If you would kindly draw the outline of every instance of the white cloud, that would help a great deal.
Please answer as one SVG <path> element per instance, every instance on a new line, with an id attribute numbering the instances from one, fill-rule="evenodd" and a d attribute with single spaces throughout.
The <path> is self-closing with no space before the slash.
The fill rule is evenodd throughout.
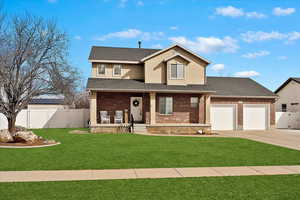
<path id="1" fill-rule="evenodd" d="M 175 43 L 177 43 L 187 47 L 188 48 L 194 51 L 201 53 L 212 53 L 221 52 L 232 53 L 236 52 L 239 48 L 238 44 L 236 40 L 228 36 L 224 37 L 225 38 L 209 37 L 197 37 L 196 40 L 190 40 L 183 36 L 178 36 L 180 37 L 170 37 L 169 40 Z"/>
<path id="2" fill-rule="evenodd" d="M 287 60 L 289 58 L 286 56 L 278 56 L 277 59 L 280 60 Z"/>
<path id="3" fill-rule="evenodd" d="M 258 76 L 261 74 L 255 71 L 251 70 L 252 71 L 246 71 L 236 72 L 234 75 L 234 76 L 239 77 L 253 77 Z"/>
<path id="4" fill-rule="evenodd" d="M 137 4 L 139 6 L 144 6 L 144 2 L 142 1 L 138 1 Z"/>
<path id="5" fill-rule="evenodd" d="M 119 0 L 119 6 L 120 8 L 124 8 L 126 5 L 128 1 L 129 0 Z"/>
<path id="6" fill-rule="evenodd" d="M 236 8 L 232 6 L 228 6 L 226 7 L 222 7 L 216 8 L 215 13 L 218 15 L 224 16 L 235 17 L 239 17 L 244 15 L 244 13 L 243 9 Z"/>
<path id="7" fill-rule="evenodd" d="M 226 7 L 222 7 L 216 8 L 215 13 L 217 15 L 219 15 L 227 17 L 234 17 L 232 18 L 240 17 L 244 16 L 248 18 L 258 18 L 256 19 L 266 18 L 267 16 L 265 14 L 253 11 L 254 12 L 246 12 L 241 8 L 237 8 L 232 6 L 228 6 Z"/>
<path id="8" fill-rule="evenodd" d="M 258 57 L 260 57 L 270 55 L 270 52 L 268 51 L 259 51 L 257 52 L 249 53 L 242 55 L 242 57 L 252 59 Z"/>
<path id="9" fill-rule="evenodd" d="M 249 12 L 245 14 L 247 18 L 258 18 L 256 19 L 266 18 L 267 16 L 265 14 L 256 12 Z"/>
<path id="10" fill-rule="evenodd" d="M 126 30 L 118 32 L 109 33 L 105 35 L 95 38 L 95 40 L 102 41 L 115 38 L 122 39 L 127 39 L 140 38 L 143 40 L 159 40 L 163 38 L 164 37 L 164 33 L 162 32 L 142 32 L 141 30 L 135 29 L 129 29 L 127 30 Z"/>
<path id="11" fill-rule="evenodd" d="M 46 0 L 50 3 L 56 3 L 58 1 L 56 0 Z"/>
<path id="12" fill-rule="evenodd" d="M 211 69 L 216 72 L 219 72 L 224 70 L 225 69 L 225 65 L 223 64 L 216 64 L 212 66 Z"/>
<path id="13" fill-rule="evenodd" d="M 294 13 L 296 10 L 295 8 L 286 8 L 286 9 L 279 7 L 277 7 L 273 9 L 273 14 L 277 16 L 286 16 Z"/>
<path id="14" fill-rule="evenodd" d="M 154 44 L 156 45 L 152 45 L 151 48 L 158 49 L 162 49 L 164 47 L 160 44 Z"/>
<path id="15" fill-rule="evenodd" d="M 77 40 L 81 40 L 82 39 L 81 36 L 77 35 L 73 37 L 75 38 L 73 39 Z"/>
<path id="16" fill-rule="evenodd" d="M 245 33 L 242 33 L 241 35 L 242 39 L 246 42 L 250 43 L 258 41 L 278 40 L 285 40 L 285 43 L 290 43 L 296 40 L 299 40 L 300 38 L 300 32 L 295 32 L 297 31 L 286 33 L 281 33 L 276 31 L 268 32 L 256 31 L 258 32 L 253 31 L 249 31 Z"/>
<path id="17" fill-rule="evenodd" d="M 145 41 L 154 40 L 160 40 L 164 37 L 164 33 L 162 32 L 142 32 L 141 37 L 142 40 L 147 40 Z"/>
<path id="18" fill-rule="evenodd" d="M 171 25 L 170 30 L 178 30 L 178 26 L 172 26 Z"/>

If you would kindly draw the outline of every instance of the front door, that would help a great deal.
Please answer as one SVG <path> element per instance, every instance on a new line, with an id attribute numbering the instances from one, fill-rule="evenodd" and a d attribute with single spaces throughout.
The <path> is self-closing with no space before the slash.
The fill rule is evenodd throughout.
<path id="1" fill-rule="evenodd" d="M 130 107 L 131 113 L 133 116 L 135 122 L 141 122 L 142 120 L 142 97 L 131 97 L 130 102 L 131 102 L 131 106 Z"/>

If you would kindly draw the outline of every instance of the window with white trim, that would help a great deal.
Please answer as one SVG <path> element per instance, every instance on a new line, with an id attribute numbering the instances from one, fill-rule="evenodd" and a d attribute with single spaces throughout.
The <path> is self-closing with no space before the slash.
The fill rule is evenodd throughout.
<path id="1" fill-rule="evenodd" d="M 173 112 L 173 98 L 171 97 L 159 97 L 159 113 L 162 114 L 172 114 Z"/>
<path id="2" fill-rule="evenodd" d="M 113 75 L 116 76 L 121 76 L 122 65 L 118 64 L 116 64 L 115 66 L 114 64 L 113 71 Z"/>
<path id="3" fill-rule="evenodd" d="M 199 101 L 198 97 L 191 97 L 190 102 L 191 100 L 190 104 L 191 102 L 191 107 L 193 108 L 197 108 L 199 103 L 198 103 Z"/>
<path id="4" fill-rule="evenodd" d="M 98 67 L 98 74 L 101 75 L 105 75 L 105 72 L 106 68 L 105 64 L 99 64 Z"/>
<path id="5" fill-rule="evenodd" d="M 184 65 L 182 64 L 179 63 L 175 64 L 171 64 L 170 67 L 170 78 L 173 79 L 184 79 Z"/>

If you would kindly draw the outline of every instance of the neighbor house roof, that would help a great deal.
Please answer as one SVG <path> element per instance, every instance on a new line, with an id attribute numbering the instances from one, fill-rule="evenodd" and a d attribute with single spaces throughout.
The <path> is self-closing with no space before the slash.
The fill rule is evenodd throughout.
<path id="1" fill-rule="evenodd" d="M 160 49 L 156 49 L 136 48 L 127 48 L 111 47 L 97 46 L 93 46 L 90 53 L 89 58 L 90 61 L 125 61 L 140 62 L 141 59 L 150 55 L 156 52 L 160 51 Z"/>
<path id="2" fill-rule="evenodd" d="M 39 98 L 35 98 L 37 99 L 33 99 L 28 103 L 32 105 L 32 104 L 36 104 L 35 105 L 37 104 L 48 105 L 62 105 L 64 103 L 64 99 L 51 99 Z"/>
<path id="3" fill-rule="evenodd" d="M 277 93 L 289 83 L 292 81 L 294 81 L 298 83 L 300 83 L 300 78 L 298 77 L 291 77 L 287 80 L 276 90 L 275 91 L 274 93 Z"/>
<path id="4" fill-rule="evenodd" d="M 91 78 L 88 79 L 87 88 L 88 90 L 105 91 L 120 91 L 118 92 L 127 91 L 133 91 L 148 92 L 152 91 L 159 92 L 170 92 L 193 93 L 211 93 L 215 96 L 232 97 L 270 97 L 274 98 L 277 97 L 274 93 L 251 79 L 247 78 L 220 77 L 219 77 L 207 77 L 207 84 L 203 85 L 177 85 L 155 84 L 145 83 L 141 80 L 121 79 L 113 79 Z"/>

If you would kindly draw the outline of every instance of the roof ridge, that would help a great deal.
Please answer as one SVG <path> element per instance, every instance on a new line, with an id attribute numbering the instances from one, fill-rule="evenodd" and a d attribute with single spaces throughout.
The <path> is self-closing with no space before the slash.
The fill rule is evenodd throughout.
<path id="1" fill-rule="evenodd" d="M 160 50 L 162 49 L 149 48 L 145 48 L 131 47 L 122 47 L 108 46 L 94 46 L 93 44 L 92 48 L 111 48 L 126 49 L 136 49 L 151 50 Z"/>

